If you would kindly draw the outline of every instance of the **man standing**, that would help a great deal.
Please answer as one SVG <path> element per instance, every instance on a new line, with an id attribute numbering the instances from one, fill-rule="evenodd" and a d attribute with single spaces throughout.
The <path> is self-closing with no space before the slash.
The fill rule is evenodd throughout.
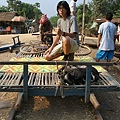
<path id="1" fill-rule="evenodd" d="M 52 60 L 62 55 L 64 55 L 64 56 L 63 60 L 66 61 L 70 61 L 74 60 L 74 52 L 76 52 L 77 51 L 79 46 L 78 31 L 78 27 L 77 22 L 75 16 L 70 15 L 70 11 L 69 4 L 65 1 L 60 1 L 57 6 L 57 11 L 60 17 L 57 22 L 58 29 L 57 27 L 56 34 L 57 34 L 54 39 L 53 42 L 53 43 L 49 49 L 45 52 L 44 56 L 46 60 Z M 59 42 L 61 44 L 56 44 Z"/>
<path id="2" fill-rule="evenodd" d="M 99 48 L 96 54 L 96 61 L 99 62 L 101 60 L 107 60 L 105 61 L 110 62 L 112 59 L 114 55 L 115 44 L 116 34 L 116 25 L 111 22 L 113 16 L 114 15 L 110 12 L 106 14 L 106 22 L 102 23 L 99 28 L 98 33 L 98 40 L 97 47 L 99 47 Z M 108 70 L 108 66 L 106 66 L 106 70 Z"/>
<path id="3" fill-rule="evenodd" d="M 71 0 L 70 4 L 69 5 L 71 13 L 71 15 L 77 16 L 76 15 L 76 4 L 77 0 Z"/>

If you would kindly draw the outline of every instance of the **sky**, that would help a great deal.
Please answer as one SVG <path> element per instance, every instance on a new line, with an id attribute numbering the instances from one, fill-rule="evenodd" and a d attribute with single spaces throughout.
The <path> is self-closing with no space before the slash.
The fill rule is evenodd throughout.
<path id="1" fill-rule="evenodd" d="M 49 18 L 53 16 L 57 15 L 56 8 L 58 2 L 62 0 L 21 0 L 19 1 L 31 4 L 35 4 L 36 2 L 40 3 L 40 10 L 43 12 L 41 13 L 47 14 L 47 15 Z M 5 5 L 3 6 L 7 6 L 7 4 L 6 0 L 0 0 L 0 6 Z M 83 4 L 83 0 L 77 0 L 76 4 L 77 6 L 81 4 Z M 90 2 L 92 0 L 86 0 L 86 3 Z M 65 0 L 69 3 L 70 3 L 71 0 Z"/>

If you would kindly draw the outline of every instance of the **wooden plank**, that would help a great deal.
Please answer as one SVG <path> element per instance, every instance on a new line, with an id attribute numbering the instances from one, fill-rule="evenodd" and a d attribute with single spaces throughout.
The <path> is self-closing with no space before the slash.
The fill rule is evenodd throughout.
<path id="1" fill-rule="evenodd" d="M 111 77 L 113 76 L 111 76 L 106 72 L 102 72 L 104 73 L 101 73 L 110 85 L 115 85 L 112 81 L 112 80 L 116 81 Z"/>
<path id="2" fill-rule="evenodd" d="M 21 101 L 22 103 L 23 93 L 19 93 L 17 97 L 17 99 L 14 107 L 15 111 L 18 111 L 20 109 Z"/>
<path id="3" fill-rule="evenodd" d="M 103 119 L 99 111 L 96 109 L 95 112 L 95 114 L 97 118 L 97 120 L 103 120 Z"/>
<path id="4" fill-rule="evenodd" d="M 91 93 L 90 96 L 90 101 L 93 105 L 95 109 L 99 109 L 100 107 L 100 105 L 95 96 L 94 93 Z"/>
<path id="5" fill-rule="evenodd" d="M 104 84 L 105 85 L 110 85 L 108 82 L 107 80 L 106 82 L 106 78 L 100 73 L 100 78 L 101 76 L 102 81 Z"/>
<path id="6" fill-rule="evenodd" d="M 7 119 L 8 120 L 13 120 L 15 115 L 15 111 L 16 112 L 14 108 L 15 107 L 15 103 L 14 103 L 11 110 L 10 109 L 9 115 Z"/>

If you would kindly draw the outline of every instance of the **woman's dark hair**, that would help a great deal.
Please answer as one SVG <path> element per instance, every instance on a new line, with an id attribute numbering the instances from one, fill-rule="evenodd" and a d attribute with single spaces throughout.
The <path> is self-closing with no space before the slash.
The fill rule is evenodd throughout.
<path id="1" fill-rule="evenodd" d="M 59 14 L 58 10 L 60 6 L 62 6 L 66 9 L 67 13 L 66 11 L 67 16 L 70 16 L 70 9 L 69 4 L 65 1 L 60 1 L 57 5 L 57 10 L 58 14 Z"/>
<path id="2" fill-rule="evenodd" d="M 113 17 L 113 14 L 110 12 L 109 11 L 106 15 L 106 19 L 111 21 Z"/>

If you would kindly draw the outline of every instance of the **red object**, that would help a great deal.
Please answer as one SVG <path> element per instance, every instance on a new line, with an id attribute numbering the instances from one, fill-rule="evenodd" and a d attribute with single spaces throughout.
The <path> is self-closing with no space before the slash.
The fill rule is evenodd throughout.
<path id="1" fill-rule="evenodd" d="M 41 25 L 45 24 L 48 20 L 47 15 L 45 14 L 43 15 L 42 16 L 39 22 Z"/>
<path id="2" fill-rule="evenodd" d="M 9 25 L 7 28 L 6 26 L 6 31 L 11 31 L 11 27 Z"/>

